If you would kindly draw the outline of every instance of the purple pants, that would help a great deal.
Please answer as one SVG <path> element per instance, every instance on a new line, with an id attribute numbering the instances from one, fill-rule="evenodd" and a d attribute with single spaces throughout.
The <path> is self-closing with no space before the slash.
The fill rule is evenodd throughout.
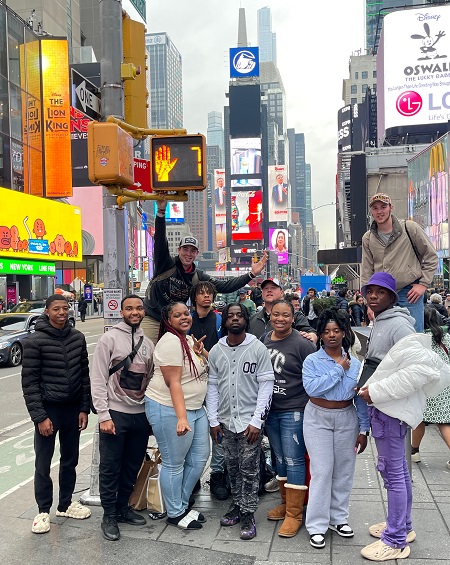
<path id="1" fill-rule="evenodd" d="M 373 406 L 369 406 L 369 413 L 373 437 L 374 437 L 378 453 L 378 461 L 377 468 L 380 473 L 387 491 L 388 510 L 386 524 L 386 528 L 382 534 L 381 538 L 384 543 L 394 548 L 403 548 L 407 545 L 406 540 L 407 533 L 412 530 L 411 512 L 412 502 L 412 484 L 406 460 L 405 439 L 408 425 L 395 418 L 386 415 Z"/>

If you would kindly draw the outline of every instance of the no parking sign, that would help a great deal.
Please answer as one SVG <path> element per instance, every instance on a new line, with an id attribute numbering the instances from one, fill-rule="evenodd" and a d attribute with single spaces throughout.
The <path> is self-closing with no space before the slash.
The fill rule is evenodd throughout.
<path id="1" fill-rule="evenodd" d="M 122 300 L 123 294 L 122 289 L 104 289 L 103 294 L 103 318 L 108 319 L 120 318 L 120 305 Z"/>

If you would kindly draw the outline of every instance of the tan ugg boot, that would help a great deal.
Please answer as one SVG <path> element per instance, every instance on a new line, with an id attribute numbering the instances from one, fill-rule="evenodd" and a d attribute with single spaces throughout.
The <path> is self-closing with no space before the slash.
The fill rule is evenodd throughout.
<path id="1" fill-rule="evenodd" d="M 294 537 L 297 533 L 302 525 L 303 521 L 303 510 L 304 500 L 307 490 L 307 486 L 290 484 L 286 483 L 285 485 L 286 495 L 286 516 L 278 532 L 279 537 Z"/>
<path id="2" fill-rule="evenodd" d="M 280 520 L 284 520 L 286 512 L 286 492 L 285 485 L 288 477 L 282 477 L 276 476 L 277 479 L 281 496 L 281 504 L 272 509 L 267 512 L 267 519 L 276 521 Z"/>

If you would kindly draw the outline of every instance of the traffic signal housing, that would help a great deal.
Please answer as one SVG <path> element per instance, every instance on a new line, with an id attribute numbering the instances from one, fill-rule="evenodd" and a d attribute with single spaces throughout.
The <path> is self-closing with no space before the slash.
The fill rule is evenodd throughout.
<path id="1" fill-rule="evenodd" d="M 147 114 L 148 104 L 148 95 L 146 75 L 147 68 L 147 59 L 145 43 L 145 27 L 143 23 L 135 21 L 127 16 L 122 19 L 123 64 L 122 69 L 122 78 L 124 81 L 124 116 L 127 123 L 140 128 L 148 128 Z"/>
<path id="2" fill-rule="evenodd" d="M 205 136 L 197 134 L 193 135 L 156 136 L 150 137 L 151 173 L 150 180 L 152 190 L 156 191 L 177 190 L 181 191 L 190 190 L 204 190 L 207 186 L 206 163 L 206 145 Z"/>

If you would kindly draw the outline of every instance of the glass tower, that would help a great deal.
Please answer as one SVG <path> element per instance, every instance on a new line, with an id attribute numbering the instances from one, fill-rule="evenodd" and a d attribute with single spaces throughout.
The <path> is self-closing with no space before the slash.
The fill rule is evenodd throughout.
<path id="1" fill-rule="evenodd" d="M 263 7 L 257 11 L 257 28 L 259 52 L 260 62 L 272 62 L 276 64 L 276 33 L 272 33 L 272 24 L 270 7 Z"/>

